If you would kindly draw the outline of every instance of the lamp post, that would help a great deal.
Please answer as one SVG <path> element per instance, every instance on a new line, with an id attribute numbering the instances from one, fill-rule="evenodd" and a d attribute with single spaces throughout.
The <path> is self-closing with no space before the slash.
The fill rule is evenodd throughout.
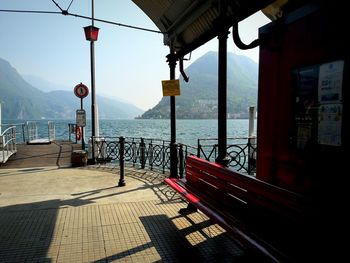
<path id="1" fill-rule="evenodd" d="M 92 136 L 91 134 L 92 140 L 92 161 L 94 164 L 95 160 L 94 140 L 97 135 L 96 130 L 98 125 L 96 115 L 96 110 L 95 89 L 95 72 L 94 51 L 94 42 L 97 41 L 98 36 L 99 28 L 95 27 L 94 24 L 94 0 L 92 0 L 92 17 L 91 22 L 93 23 L 89 26 L 84 27 L 85 36 L 87 41 L 90 41 L 90 49 L 91 71 L 91 110 L 92 132 Z"/>

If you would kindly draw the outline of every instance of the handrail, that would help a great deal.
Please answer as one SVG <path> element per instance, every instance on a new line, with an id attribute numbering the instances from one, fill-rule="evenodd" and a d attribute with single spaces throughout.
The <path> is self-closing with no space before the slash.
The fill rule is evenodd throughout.
<path id="1" fill-rule="evenodd" d="M 50 142 L 55 140 L 55 123 L 52 121 L 48 121 L 47 124 L 47 138 L 44 138 L 40 139 L 39 136 L 38 130 L 38 126 L 36 121 L 28 121 L 26 122 L 27 134 L 27 143 L 33 142 L 33 141 L 45 139 L 43 140 Z"/>
<path id="2" fill-rule="evenodd" d="M 38 132 L 37 125 L 35 121 L 28 121 L 26 122 L 27 134 L 27 142 L 28 142 L 38 139 Z"/>
<path id="3" fill-rule="evenodd" d="M 48 137 L 49 141 L 54 141 L 55 139 L 55 123 L 52 121 L 48 121 Z"/>
<path id="4" fill-rule="evenodd" d="M 1 127 L 6 127 L 6 129 L 13 126 L 16 126 L 16 133 L 17 143 L 26 142 L 26 133 L 25 131 L 26 127 L 26 123 L 22 122 L 24 123 L 4 123 L 0 124 Z"/>
<path id="5" fill-rule="evenodd" d="M 72 133 L 74 136 L 74 140 L 76 144 L 78 140 L 77 141 L 76 131 L 76 127 L 77 127 L 76 123 L 68 123 L 68 129 L 69 141 L 72 141 Z"/>
<path id="6" fill-rule="evenodd" d="M 4 130 L 4 131 L 0 136 L 0 148 L 1 156 L 2 158 L 0 159 L 1 163 L 5 163 L 11 155 L 17 152 L 16 137 L 16 126 L 12 126 Z"/>

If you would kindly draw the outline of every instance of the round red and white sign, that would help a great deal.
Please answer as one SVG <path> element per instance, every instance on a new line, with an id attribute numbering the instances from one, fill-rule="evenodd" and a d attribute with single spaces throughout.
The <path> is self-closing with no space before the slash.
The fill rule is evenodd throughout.
<path id="1" fill-rule="evenodd" d="M 81 83 L 77 85 L 74 88 L 74 93 L 77 97 L 81 98 L 85 98 L 89 93 L 89 91 L 86 85 L 85 85 Z"/>

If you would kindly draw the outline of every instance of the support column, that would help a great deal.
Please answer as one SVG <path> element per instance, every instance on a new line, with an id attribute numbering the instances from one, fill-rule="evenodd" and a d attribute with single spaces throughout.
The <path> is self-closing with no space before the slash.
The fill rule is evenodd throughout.
<path id="1" fill-rule="evenodd" d="M 170 177 L 174 178 L 177 177 L 177 166 L 178 162 L 177 157 L 176 133 L 176 109 L 175 96 L 170 96 L 170 124 L 171 132 L 170 153 Z M 171 48 L 171 52 L 165 57 L 167 57 L 167 61 L 169 65 L 170 71 L 170 80 L 174 80 L 175 78 L 175 72 L 177 57 L 172 49 Z"/>
<path id="2" fill-rule="evenodd" d="M 221 0 L 219 9 L 220 15 L 218 26 L 218 43 L 219 41 L 218 50 L 218 113 L 218 155 L 216 159 L 217 163 L 227 166 L 230 160 L 227 154 L 227 90 L 227 40 L 229 32 L 228 28 L 225 24 L 225 20 L 227 7 L 227 3 L 226 0 Z"/>

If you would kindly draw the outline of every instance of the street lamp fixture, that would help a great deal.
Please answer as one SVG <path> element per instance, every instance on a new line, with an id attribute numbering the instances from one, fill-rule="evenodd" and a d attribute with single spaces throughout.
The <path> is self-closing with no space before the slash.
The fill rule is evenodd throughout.
<path id="1" fill-rule="evenodd" d="M 84 29 L 86 40 L 91 41 L 97 41 L 98 37 L 99 28 L 92 26 L 87 26 L 85 27 L 84 28 Z"/>
<path id="2" fill-rule="evenodd" d="M 95 95 L 95 65 L 94 56 L 95 58 L 94 51 L 94 42 L 97 41 L 98 36 L 99 28 L 95 27 L 94 24 L 94 0 L 92 0 L 92 17 L 91 22 L 93 23 L 89 26 L 84 27 L 84 31 L 85 35 L 87 41 L 90 41 L 90 48 L 91 70 L 91 119 L 92 123 L 91 130 L 91 158 L 90 163 L 93 164 L 95 163 L 95 140 L 99 137 L 98 126 L 97 111 L 97 107 Z"/>

